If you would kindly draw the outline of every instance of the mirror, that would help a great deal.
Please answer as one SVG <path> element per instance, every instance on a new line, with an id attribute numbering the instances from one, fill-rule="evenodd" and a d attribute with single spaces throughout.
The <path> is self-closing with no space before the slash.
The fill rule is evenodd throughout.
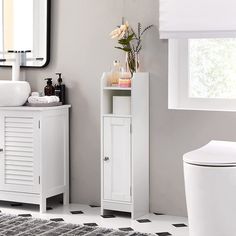
<path id="1" fill-rule="evenodd" d="M 50 0 L 0 0 L 0 66 L 11 66 L 16 58 L 20 58 L 20 65 L 23 67 L 44 67 L 49 64 L 50 56 Z"/>

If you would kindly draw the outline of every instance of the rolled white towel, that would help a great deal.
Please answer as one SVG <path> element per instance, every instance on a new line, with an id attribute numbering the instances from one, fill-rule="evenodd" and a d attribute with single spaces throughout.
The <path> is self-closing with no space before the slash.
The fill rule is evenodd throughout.
<path id="1" fill-rule="evenodd" d="M 39 92 L 33 92 L 32 91 L 31 96 L 33 96 L 36 97 L 34 96 L 39 97 L 40 96 Z"/>
<path id="2" fill-rule="evenodd" d="M 55 96 L 48 96 L 48 100 L 49 102 L 47 103 L 52 103 L 59 102 L 60 101 L 59 97 Z"/>
<path id="3" fill-rule="evenodd" d="M 60 101 L 58 97 L 56 96 L 49 96 L 39 97 L 35 96 L 31 96 L 28 98 L 28 102 L 31 104 L 44 104 L 58 102 Z"/>

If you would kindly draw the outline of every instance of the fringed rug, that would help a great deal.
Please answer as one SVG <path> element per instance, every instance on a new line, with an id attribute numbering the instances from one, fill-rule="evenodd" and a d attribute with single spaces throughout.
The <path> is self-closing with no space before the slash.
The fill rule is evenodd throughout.
<path id="1" fill-rule="evenodd" d="M 55 222 L 46 220 L 36 219 L 30 217 L 24 216 L 25 217 L 20 216 L 16 216 L 10 215 L 0 214 L 0 236 L 33 236 L 44 235 L 51 236 L 78 236 L 76 235 L 83 236 L 100 236 L 104 235 L 109 236 L 151 236 L 155 234 L 147 234 L 131 231 L 133 232 L 128 232 L 111 229 L 107 229 L 98 227 L 93 227 L 81 225 L 63 223 L 59 222 Z"/>

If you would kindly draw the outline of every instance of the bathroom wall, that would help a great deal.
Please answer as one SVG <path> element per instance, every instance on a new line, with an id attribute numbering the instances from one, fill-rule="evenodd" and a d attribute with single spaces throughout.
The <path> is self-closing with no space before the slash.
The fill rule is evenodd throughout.
<path id="1" fill-rule="evenodd" d="M 73 203 L 88 203 L 99 204 L 100 196 L 100 127 L 99 118 L 100 78 L 103 71 L 110 70 L 111 62 L 115 59 L 124 59 L 123 54 L 113 48 L 115 44 L 109 37 L 109 32 L 122 21 L 120 17 L 125 16 L 133 26 L 139 21 L 145 26 L 149 24 L 155 24 L 155 28 L 146 35 L 141 60 L 143 69 L 151 73 L 151 87 L 150 96 L 151 100 L 150 157 L 150 210 L 176 215 L 186 215 L 182 161 L 183 154 L 200 146 L 213 139 L 224 140 L 236 140 L 236 113 L 167 110 L 167 91 L 168 83 L 167 72 L 168 46 L 166 41 L 158 40 L 158 0 L 52 0 L 52 27 L 51 64 L 46 69 L 27 69 L 27 77 L 32 86 L 33 90 L 43 90 L 45 77 L 54 76 L 54 72 L 63 72 L 64 80 L 68 88 L 68 102 L 72 104 L 71 115 L 71 199 Z M 11 78 L 10 69 L 0 69 L 0 78 Z"/>

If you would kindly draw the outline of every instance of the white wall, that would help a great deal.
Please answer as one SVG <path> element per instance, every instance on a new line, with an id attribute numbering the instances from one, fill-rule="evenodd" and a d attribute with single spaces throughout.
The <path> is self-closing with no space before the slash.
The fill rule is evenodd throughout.
<path id="1" fill-rule="evenodd" d="M 120 52 L 113 48 L 114 44 L 109 38 L 109 32 L 120 23 L 123 14 L 127 17 L 132 25 L 140 21 L 143 25 L 158 24 L 158 0 L 52 0 L 52 57 L 50 65 L 45 69 L 28 70 L 27 76 L 34 90 L 43 90 L 45 77 L 53 76 L 55 72 L 63 72 L 68 91 L 68 100 L 73 106 L 71 113 L 71 187 L 72 201 L 79 203 L 99 203 L 100 193 L 100 161 L 99 153 L 100 149 L 99 126 L 99 95 L 100 77 L 103 71 L 109 70 L 113 59 L 122 58 Z M 146 36 L 142 56 L 142 65 L 144 69 L 151 72 L 151 141 L 150 145 L 151 155 L 150 175 L 151 179 L 151 211 L 155 211 L 177 215 L 186 215 L 182 161 L 182 155 L 186 152 L 205 144 L 211 139 L 236 140 L 236 114 L 219 112 L 172 111 L 167 109 L 167 41 L 159 41 L 157 27 Z M 11 77 L 10 71 L 6 69 L 0 69 L 2 79 Z"/>

